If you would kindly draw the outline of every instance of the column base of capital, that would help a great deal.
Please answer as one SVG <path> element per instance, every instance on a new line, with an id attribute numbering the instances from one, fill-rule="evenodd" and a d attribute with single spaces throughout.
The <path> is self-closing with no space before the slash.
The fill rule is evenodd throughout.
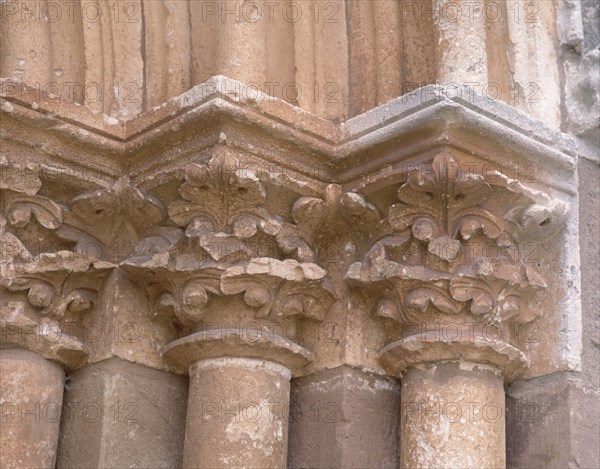
<path id="1" fill-rule="evenodd" d="M 277 335 L 258 330 L 241 332 L 236 329 L 227 330 L 206 331 L 195 333 L 169 343 L 163 348 L 163 356 L 175 372 L 183 374 L 188 373 L 190 366 L 202 360 L 231 357 L 232 358 L 240 358 L 264 360 L 278 363 L 293 371 L 300 369 L 312 360 L 312 352 L 298 344 L 290 340 Z"/>
<path id="2" fill-rule="evenodd" d="M 409 336 L 391 343 L 384 347 L 379 354 L 379 358 L 384 367 L 397 376 L 401 376 L 404 371 L 410 367 L 420 364 L 459 361 L 464 361 L 482 364 L 487 364 L 499 370 L 509 382 L 517 378 L 528 366 L 528 359 L 519 349 L 501 340 L 475 335 L 467 339 L 459 337 L 452 337 L 440 338 L 438 334 L 428 332 Z"/>

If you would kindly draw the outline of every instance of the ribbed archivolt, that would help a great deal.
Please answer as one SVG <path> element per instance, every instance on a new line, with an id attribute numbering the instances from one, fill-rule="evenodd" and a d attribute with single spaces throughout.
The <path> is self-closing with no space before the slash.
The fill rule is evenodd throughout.
<path id="1" fill-rule="evenodd" d="M 219 74 L 245 82 L 249 87 L 286 100 L 320 116 L 340 121 L 361 113 L 422 86 L 435 83 L 454 89 L 455 84 L 471 86 L 476 92 L 506 101 L 557 128 L 560 122 L 560 79 L 556 56 L 556 22 L 553 2 L 432 0 L 300 0 L 293 2 L 274 0 L 133 0 L 121 3 L 104 0 L 82 0 L 78 2 L 12 2 L 3 4 L 1 76 L 28 83 L 116 118 L 129 119 Z"/>

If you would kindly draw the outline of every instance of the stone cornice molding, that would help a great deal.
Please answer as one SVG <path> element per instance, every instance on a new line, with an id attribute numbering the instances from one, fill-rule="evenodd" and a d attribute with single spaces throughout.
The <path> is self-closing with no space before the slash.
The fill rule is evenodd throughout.
<path id="1" fill-rule="evenodd" d="M 478 96 L 467 88 L 458 88 L 451 93 L 432 84 L 398 98 L 338 125 L 295 107 L 284 101 L 259 93 L 249 93 L 246 84 L 221 76 L 217 76 L 139 117 L 126 122 L 111 120 L 73 103 L 39 99 L 32 110 L 35 94 L 4 92 L 2 112 L 7 119 L 13 115 L 23 124 L 62 137 L 64 146 L 76 140 L 81 148 L 94 148 L 93 165 L 87 170 L 105 179 L 125 171 L 131 179 L 146 178 L 163 167 L 173 166 L 172 158 L 157 158 L 156 150 L 165 152 L 195 131 L 199 121 L 209 130 L 198 136 L 201 148 L 208 148 L 218 142 L 224 128 L 239 125 L 258 130 L 261 136 L 273 142 L 271 150 L 246 144 L 243 137 L 227 136 L 229 143 L 285 168 L 290 168 L 321 181 L 335 181 L 348 185 L 360 186 L 366 176 L 383 170 L 392 163 L 425 155 L 432 148 L 447 145 L 477 154 L 498 169 L 515 170 L 515 163 L 535 179 L 567 193 L 573 193 L 573 186 L 565 176 L 575 171 L 576 144 L 568 138 L 546 128 L 539 122 L 501 102 Z M 82 164 L 65 151 L 56 161 Z M 283 151 L 295 157 L 288 161 L 277 161 Z M 548 159 L 552 159 L 552 170 L 547 170 Z M 4 135 L 8 142 L 15 137 Z M 322 168 L 314 172 L 315 163 Z M 525 165 L 536 165 L 526 170 Z M 104 155 L 96 154 L 100 148 Z"/>

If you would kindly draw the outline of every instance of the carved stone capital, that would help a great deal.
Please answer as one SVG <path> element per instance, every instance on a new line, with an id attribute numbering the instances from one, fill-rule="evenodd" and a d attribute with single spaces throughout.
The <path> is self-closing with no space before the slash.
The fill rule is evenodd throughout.
<path id="1" fill-rule="evenodd" d="M 36 352 L 45 358 L 59 362 L 68 368 L 76 368 L 82 365 L 87 354 L 84 343 L 69 327 L 92 308 L 97 299 L 98 292 L 108 271 L 114 268 L 112 264 L 67 251 L 61 251 L 56 253 L 40 255 L 36 257 L 30 256 L 27 262 L 0 263 L 2 297 L 0 317 L 0 325 L 2 332 L 0 347 L 5 348 L 23 348 Z"/>
<path id="2" fill-rule="evenodd" d="M 268 350 L 276 354 L 267 358 L 273 361 L 284 360 L 288 366 L 286 355 L 304 357 L 300 360 L 304 365 L 311 354 L 299 344 L 286 337 L 280 337 L 272 327 L 284 320 L 298 324 L 302 321 L 322 321 L 335 296 L 326 279 L 326 272 L 315 264 L 298 262 L 292 259 L 280 260 L 269 258 L 257 258 L 231 265 L 208 263 L 187 264 L 183 265 L 169 264 L 168 257 L 160 255 L 141 264 L 125 263 L 121 267 L 133 278 L 144 281 L 153 305 L 152 315 L 155 320 L 174 322 L 182 331 L 183 338 L 168 345 L 164 350 L 164 356 L 178 371 L 183 372 L 182 363 L 192 364 L 189 359 L 178 355 L 180 350 L 186 357 L 190 354 L 196 359 L 206 352 L 206 357 L 231 356 L 243 352 L 243 357 L 257 357 Z M 240 346 L 231 347 L 232 340 Z M 278 351 L 286 350 L 281 357 Z M 186 350 L 191 347 L 193 353 Z"/>
<path id="3" fill-rule="evenodd" d="M 311 354 L 293 337 L 282 337 L 273 327 L 292 323 L 296 330 L 306 323 L 322 321 L 334 299 L 334 289 L 326 271 L 313 262 L 315 256 L 310 237 L 299 224 L 286 221 L 283 215 L 272 215 L 267 208 L 268 187 L 253 170 L 241 168 L 237 159 L 226 147 L 215 150 L 208 162 L 188 164 L 185 169 L 185 180 L 178 188 L 179 198 L 168 205 L 168 220 L 179 228 L 184 235 L 161 253 L 137 253 L 119 264 L 128 276 L 144 284 L 152 305 L 151 315 L 154 320 L 172 323 L 183 337 L 164 348 L 164 356 L 179 372 L 187 369 L 182 363 L 190 364 L 188 355 L 195 359 L 204 354 L 210 358 L 242 353 L 244 357 L 256 357 L 271 350 L 269 360 L 288 362 L 287 356 L 295 356 L 293 370 L 306 363 Z M 232 336 L 242 341 L 240 347 L 230 347 Z M 223 341 L 214 337 L 224 335 Z"/>
<path id="4" fill-rule="evenodd" d="M 373 316 L 387 325 L 388 344 L 380 353 L 382 364 L 397 373 L 410 364 L 430 361 L 468 359 L 489 362 L 505 370 L 507 376 L 514 377 L 527 363 L 525 356 L 517 347 L 510 326 L 532 322 L 543 312 L 534 307 L 536 295 L 549 287 L 538 266 L 524 260 L 521 254 L 524 241 L 548 239 L 561 229 L 567 210 L 566 204 L 539 190 L 535 190 L 496 171 L 470 173 L 467 166 L 449 152 L 442 152 L 427 165 L 408 171 L 405 181 L 397 188 L 397 202 L 390 204 L 386 218 L 381 221 L 379 237 L 372 245 L 364 259 L 351 265 L 345 277 L 349 284 L 369 293 L 374 299 Z M 501 335 L 491 338 L 485 333 L 488 326 L 504 329 Z M 450 332 L 435 329 L 440 323 L 454 325 L 459 329 Z"/>
<path id="5" fill-rule="evenodd" d="M 21 232 L 25 245 L 32 244 L 36 252 L 45 252 L 45 246 L 61 243 L 73 251 L 112 262 L 117 262 L 132 256 L 147 255 L 166 250 L 183 236 L 179 228 L 167 224 L 167 209 L 159 199 L 146 193 L 137 187 L 126 177 L 121 177 L 109 187 L 83 192 L 71 188 L 57 201 L 46 194 L 53 193 L 51 184 L 46 184 L 44 195 L 40 193 L 43 184 L 39 177 L 25 167 L 4 162 L 2 166 L 2 179 L 0 188 L 3 197 L 2 212 L 11 228 Z M 41 245 L 38 240 L 45 240 Z"/>
<path id="6" fill-rule="evenodd" d="M 240 167 L 238 159 L 227 148 L 217 148 L 207 163 L 189 163 L 185 169 L 185 181 L 179 188 L 180 198 L 168 205 L 169 219 L 184 230 L 188 242 L 187 251 L 195 251 L 197 258 L 218 262 L 231 263 L 258 257 L 276 257 L 286 256 L 293 257 L 302 262 L 310 262 L 314 260 L 314 252 L 301 237 L 299 230 L 295 225 L 284 221 L 281 217 L 271 215 L 265 206 L 267 195 L 265 185 L 253 170 Z"/>

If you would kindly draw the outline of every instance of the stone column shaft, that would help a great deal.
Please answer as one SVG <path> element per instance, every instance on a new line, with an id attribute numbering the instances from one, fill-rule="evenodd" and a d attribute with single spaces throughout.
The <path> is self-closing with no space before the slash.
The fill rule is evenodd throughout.
<path id="1" fill-rule="evenodd" d="M 64 371 L 60 366 L 43 358 L 38 354 L 22 349 L 1 349 L 0 354 L 0 407 L 1 411 L 0 452 L 0 467 L 4 469 L 12 469 L 33 468 L 38 469 L 55 467 L 64 387 Z"/>
<path id="2" fill-rule="evenodd" d="M 473 82 L 479 84 L 487 84 L 487 67 L 486 28 L 482 5 L 475 3 L 471 4 L 444 0 L 433 0 L 435 14 L 434 24 L 437 38 L 436 55 L 438 71 L 437 76 L 437 82 L 445 85 L 451 83 L 460 85 Z"/>
<path id="3" fill-rule="evenodd" d="M 289 397 L 291 373 L 286 367 L 267 360 L 238 358 L 219 358 L 198 361 L 190 367 L 190 385 L 183 468 L 227 468 L 231 467 L 264 468 L 282 468 L 286 467 L 288 430 Z"/>
<path id="4" fill-rule="evenodd" d="M 492 367 L 468 362 L 444 362 L 413 366 L 408 369 L 402 380 L 402 392 L 400 440 L 401 468 L 463 467 L 502 468 L 506 466 L 505 451 L 504 387 L 502 374 Z"/>

